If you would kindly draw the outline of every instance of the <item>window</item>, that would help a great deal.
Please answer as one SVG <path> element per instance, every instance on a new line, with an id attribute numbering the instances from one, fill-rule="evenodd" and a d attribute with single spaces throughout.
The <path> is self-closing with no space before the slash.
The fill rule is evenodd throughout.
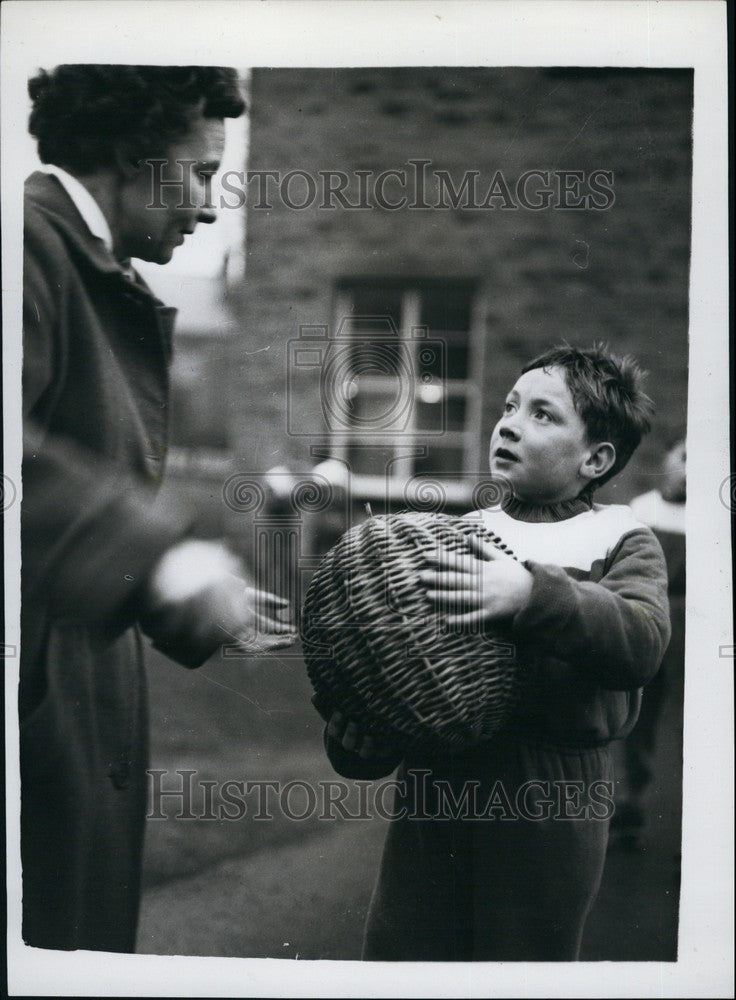
<path id="1" fill-rule="evenodd" d="M 349 465 L 356 491 L 370 495 L 379 483 L 402 487 L 411 477 L 438 474 L 448 478 L 478 471 L 480 422 L 479 375 L 482 369 L 482 338 L 476 335 L 472 281 L 380 280 L 343 281 L 337 289 L 334 343 L 323 374 L 324 405 L 332 438 L 332 455 Z"/>

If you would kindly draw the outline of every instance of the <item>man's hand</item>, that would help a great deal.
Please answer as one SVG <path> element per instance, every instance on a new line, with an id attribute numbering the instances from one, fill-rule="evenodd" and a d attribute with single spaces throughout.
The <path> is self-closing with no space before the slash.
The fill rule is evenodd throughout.
<path id="1" fill-rule="evenodd" d="M 292 625 L 273 616 L 288 610 L 288 601 L 272 593 L 247 586 L 242 578 L 236 578 L 237 586 L 244 588 L 241 592 L 243 615 L 242 621 L 235 621 L 231 633 L 231 638 L 246 650 L 253 652 L 265 652 L 290 646 L 294 641 L 296 633 Z M 223 623 L 223 631 L 228 631 L 227 626 Z"/>
<path id="2" fill-rule="evenodd" d="M 421 571 L 420 578 L 429 588 L 426 596 L 443 611 L 448 610 L 446 624 L 468 626 L 513 616 L 526 606 L 531 595 L 533 575 L 518 561 L 492 544 L 481 539 L 469 537 L 468 542 L 475 555 L 463 555 L 441 550 L 429 559 L 438 569 Z"/>
<path id="3" fill-rule="evenodd" d="M 247 585 L 244 569 L 239 559 L 221 543 L 191 540 L 180 543 L 165 554 L 154 569 L 148 584 L 145 609 L 140 618 L 142 628 L 153 640 L 155 646 L 185 666 L 198 666 L 223 645 L 234 645 L 252 653 L 264 653 L 291 645 L 295 637 L 294 627 L 276 617 L 289 608 L 286 600 L 268 592 L 255 589 Z"/>
<path id="4" fill-rule="evenodd" d="M 386 744 L 377 745 L 371 736 L 361 732 L 357 724 L 353 720 L 346 718 L 340 711 L 334 711 L 327 726 L 327 733 L 333 739 L 341 743 L 343 749 L 357 753 L 361 758 L 368 759 L 393 756 L 396 751 L 394 747 Z"/>

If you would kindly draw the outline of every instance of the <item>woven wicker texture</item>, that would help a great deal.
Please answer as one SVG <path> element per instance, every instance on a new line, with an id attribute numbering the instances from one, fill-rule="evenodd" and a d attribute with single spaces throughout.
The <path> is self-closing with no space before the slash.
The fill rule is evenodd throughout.
<path id="1" fill-rule="evenodd" d="M 439 550 L 470 555 L 469 536 L 479 537 L 513 555 L 501 539 L 476 521 L 439 514 L 409 513 L 372 518 L 351 529 L 325 556 L 313 578 L 305 600 L 301 630 L 308 673 L 315 691 L 315 703 L 324 713 L 338 708 L 374 737 L 406 750 L 434 746 L 470 746 L 494 736 L 505 723 L 518 695 L 516 647 L 502 630 L 449 628 L 442 623 L 442 608 L 428 600 L 419 572 L 434 567 L 427 557 Z"/>

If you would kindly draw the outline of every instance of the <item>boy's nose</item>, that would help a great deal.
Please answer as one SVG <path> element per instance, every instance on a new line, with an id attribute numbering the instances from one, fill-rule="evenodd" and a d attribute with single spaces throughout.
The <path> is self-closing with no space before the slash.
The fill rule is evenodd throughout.
<path id="1" fill-rule="evenodd" d="M 511 421 L 506 421 L 500 426 L 499 433 L 502 438 L 509 438 L 515 440 L 519 440 L 519 435 L 518 431 Z"/>

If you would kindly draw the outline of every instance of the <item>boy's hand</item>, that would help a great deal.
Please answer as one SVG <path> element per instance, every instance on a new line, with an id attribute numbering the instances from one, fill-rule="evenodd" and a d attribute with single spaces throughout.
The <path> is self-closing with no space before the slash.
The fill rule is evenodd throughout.
<path id="1" fill-rule="evenodd" d="M 513 616 L 526 606 L 531 595 L 533 575 L 518 561 L 492 544 L 481 539 L 469 537 L 468 542 L 475 555 L 462 555 L 441 551 L 428 560 L 437 566 L 437 570 L 425 570 L 420 575 L 421 580 L 430 587 L 426 596 L 441 608 L 450 610 L 445 619 L 448 625 L 469 625 Z"/>
<path id="2" fill-rule="evenodd" d="M 376 745 L 372 736 L 362 733 L 354 721 L 345 717 L 342 712 L 336 711 L 332 713 L 327 728 L 327 733 L 333 739 L 341 743 L 343 749 L 357 753 L 361 758 L 368 759 L 392 756 L 395 752 L 395 748 L 386 744 Z"/>

